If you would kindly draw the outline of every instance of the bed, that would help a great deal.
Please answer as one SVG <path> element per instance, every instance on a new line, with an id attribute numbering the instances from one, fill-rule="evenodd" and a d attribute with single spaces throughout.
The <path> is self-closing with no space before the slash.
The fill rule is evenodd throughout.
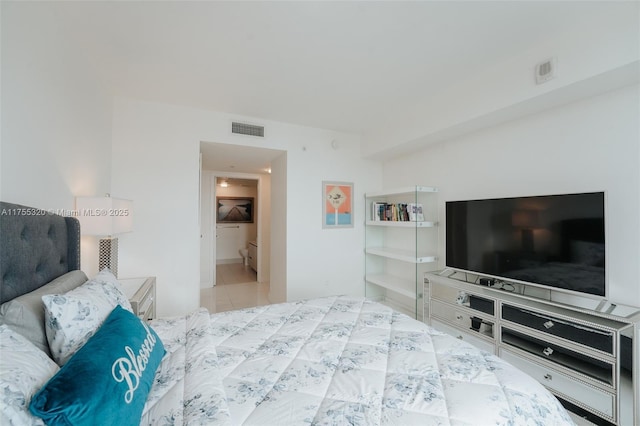
<path id="1" fill-rule="evenodd" d="M 558 253 L 548 259 L 540 260 L 522 260 L 518 263 L 518 269 L 502 271 L 498 275 L 517 280 L 585 293 L 602 296 L 605 288 L 605 263 L 606 259 L 604 239 L 605 233 L 603 220 L 596 218 L 582 218 L 559 221 L 551 227 L 558 230 L 553 232 L 561 236 Z"/>
<path id="2" fill-rule="evenodd" d="M 127 310 L 128 300 L 121 294 L 117 280 L 107 270 L 88 280 L 79 269 L 79 228 L 76 220 L 2 202 L 0 206 L 2 239 L 0 295 L 3 303 L 0 309 L 0 385 L 3 421 L 14 424 L 62 424 L 237 425 L 321 425 L 434 424 L 469 425 L 556 425 L 573 424 L 560 403 L 542 385 L 502 360 L 376 302 L 357 297 L 332 296 L 215 314 L 199 309 L 185 316 L 142 322 Z"/>

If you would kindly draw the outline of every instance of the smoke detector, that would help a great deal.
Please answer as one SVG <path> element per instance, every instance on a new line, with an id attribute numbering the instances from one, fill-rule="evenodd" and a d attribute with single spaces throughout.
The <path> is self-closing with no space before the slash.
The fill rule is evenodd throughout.
<path id="1" fill-rule="evenodd" d="M 535 66 L 535 75 L 537 84 L 541 84 L 547 82 L 555 77 L 556 65 L 556 58 L 551 58 L 547 60 L 539 63 Z"/>

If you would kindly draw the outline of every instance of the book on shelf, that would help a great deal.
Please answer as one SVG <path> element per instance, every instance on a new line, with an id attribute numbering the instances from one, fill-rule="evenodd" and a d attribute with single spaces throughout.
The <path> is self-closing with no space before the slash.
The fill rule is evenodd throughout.
<path id="1" fill-rule="evenodd" d="M 371 217 L 373 221 L 412 221 L 411 204 L 403 203 L 395 203 L 372 202 Z M 420 204 L 420 212 L 422 208 Z"/>
<path id="2" fill-rule="evenodd" d="M 373 221 L 379 221 L 384 220 L 385 204 L 386 203 L 374 202 L 372 204 L 372 208 L 371 217 Z"/>
<path id="3" fill-rule="evenodd" d="M 414 221 L 420 221 L 418 222 L 424 221 L 423 207 L 422 204 L 418 203 L 409 203 L 408 206 L 408 210 L 409 220 Z"/>

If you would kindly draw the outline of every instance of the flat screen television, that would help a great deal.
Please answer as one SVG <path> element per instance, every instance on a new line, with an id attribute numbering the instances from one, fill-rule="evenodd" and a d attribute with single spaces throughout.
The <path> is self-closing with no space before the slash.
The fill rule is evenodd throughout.
<path id="1" fill-rule="evenodd" d="M 472 200 L 446 202 L 446 267 L 512 282 L 535 285 L 570 292 L 576 292 L 598 298 L 605 298 L 607 292 L 605 268 L 605 192 Z"/>

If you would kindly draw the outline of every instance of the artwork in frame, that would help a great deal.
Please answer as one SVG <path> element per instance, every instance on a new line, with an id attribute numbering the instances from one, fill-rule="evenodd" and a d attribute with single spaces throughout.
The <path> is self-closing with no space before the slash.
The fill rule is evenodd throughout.
<path id="1" fill-rule="evenodd" d="M 219 196 L 215 198 L 217 202 L 216 221 L 218 223 L 254 223 L 254 197 L 241 197 Z"/>
<path id="2" fill-rule="evenodd" d="M 353 227 L 353 183 L 341 182 L 335 182 L 323 181 L 322 186 L 323 210 L 323 228 L 342 228 Z"/>

